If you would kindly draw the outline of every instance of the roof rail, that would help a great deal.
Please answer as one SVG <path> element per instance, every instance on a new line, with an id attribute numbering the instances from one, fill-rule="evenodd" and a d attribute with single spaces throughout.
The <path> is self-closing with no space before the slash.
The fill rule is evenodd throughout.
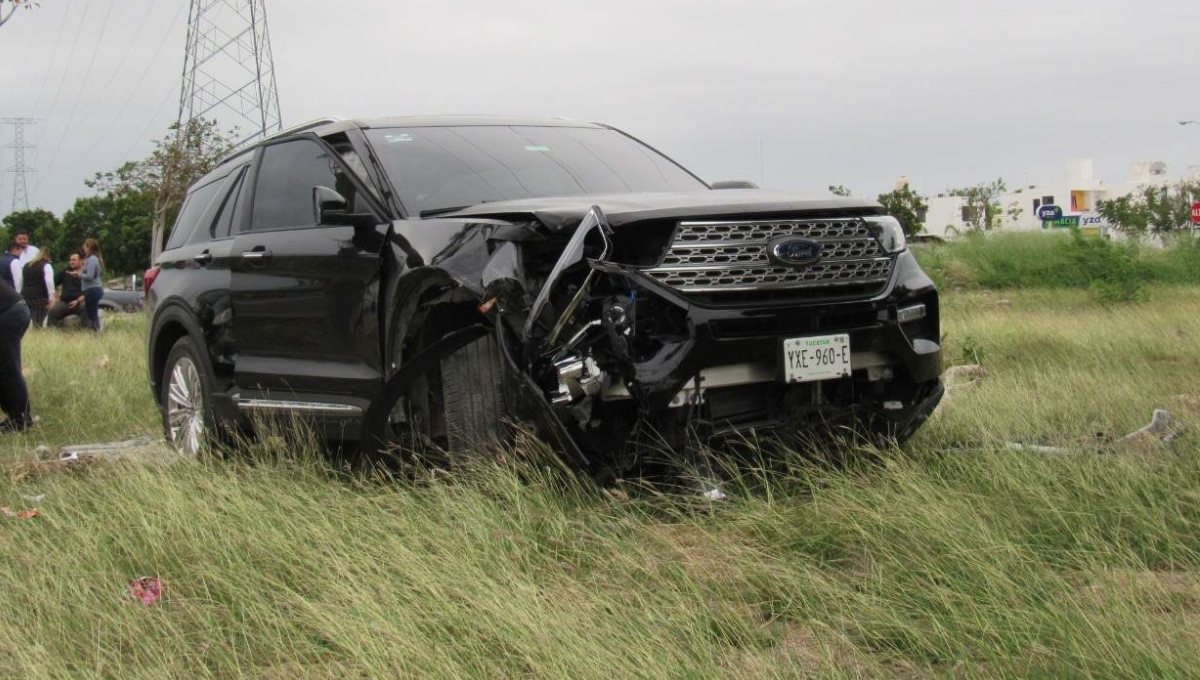
<path id="1" fill-rule="evenodd" d="M 309 121 L 280 131 L 274 134 L 257 141 L 264 141 L 283 137 L 301 132 L 328 124 L 341 122 L 345 119 L 338 117 L 327 117 Z"/>
<path id="2" fill-rule="evenodd" d="M 271 135 L 260 138 L 251 138 L 239 143 L 213 167 L 218 167 L 239 156 L 252 146 L 261 142 L 279 138 L 298 133 L 328 124 L 343 122 L 344 119 L 337 117 L 327 117 L 306 122 L 280 131 Z"/>

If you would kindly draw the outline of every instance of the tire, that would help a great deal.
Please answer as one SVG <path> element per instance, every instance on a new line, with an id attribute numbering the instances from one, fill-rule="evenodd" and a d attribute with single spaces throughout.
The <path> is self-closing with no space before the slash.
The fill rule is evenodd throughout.
<path id="1" fill-rule="evenodd" d="M 489 334 L 459 350 L 444 360 L 441 365 L 441 381 L 449 452 L 454 456 L 464 455 L 492 446 L 506 438 L 507 432 L 505 421 L 508 413 L 504 393 L 504 368 L 495 336 Z"/>
<path id="2" fill-rule="evenodd" d="M 192 338 L 186 335 L 176 342 L 168 354 L 160 382 L 160 399 L 164 433 L 167 443 L 184 455 L 197 456 L 218 443 L 218 425 L 212 407 L 212 400 L 214 380 L 207 367 L 204 355 Z"/>

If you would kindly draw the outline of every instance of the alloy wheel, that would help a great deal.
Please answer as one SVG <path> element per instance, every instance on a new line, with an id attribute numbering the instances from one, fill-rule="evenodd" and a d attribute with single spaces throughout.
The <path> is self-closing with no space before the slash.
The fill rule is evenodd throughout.
<path id="1" fill-rule="evenodd" d="M 171 371 L 168 379 L 167 404 L 168 431 L 173 445 L 184 454 L 192 456 L 199 454 L 204 439 L 205 425 L 202 382 L 199 372 L 194 362 L 185 356 L 178 359 Z"/>

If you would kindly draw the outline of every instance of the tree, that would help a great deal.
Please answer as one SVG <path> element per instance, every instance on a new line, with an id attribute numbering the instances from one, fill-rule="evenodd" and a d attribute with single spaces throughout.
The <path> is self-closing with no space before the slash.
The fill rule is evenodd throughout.
<path id="1" fill-rule="evenodd" d="M 25 230 L 29 234 L 31 242 L 37 245 L 42 242 L 43 234 L 48 227 L 53 228 L 58 222 L 58 218 L 52 213 L 43 209 L 32 209 L 13 212 L 5 216 L 2 222 L 3 227 L 0 231 L 0 243 L 7 243 L 18 230 Z"/>
<path id="2" fill-rule="evenodd" d="M 928 208 L 928 203 L 905 183 L 892 191 L 878 196 L 878 200 L 887 214 L 896 218 L 900 223 L 906 236 L 914 236 L 922 231 Z"/>
<path id="3" fill-rule="evenodd" d="M 1151 233 L 1159 235 L 1169 234 L 1191 226 L 1191 204 L 1200 200 L 1200 184 L 1184 182 L 1174 187 L 1146 187 L 1140 192 L 1115 199 L 1098 201 L 1097 210 L 1114 229 L 1133 235 Z"/>
<path id="4" fill-rule="evenodd" d="M 215 120 L 195 119 L 182 126 L 172 125 L 167 137 L 154 142 L 155 148 L 149 157 L 140 161 L 129 161 L 113 172 L 98 173 L 87 185 L 109 194 L 145 194 L 153 197 L 149 243 L 150 262 L 160 254 L 169 226 L 173 223 L 189 187 L 216 166 L 232 149 L 233 131 L 221 134 Z"/>
<path id="5" fill-rule="evenodd" d="M 2 26 L 12 19 L 18 9 L 31 9 L 39 4 L 31 0 L 0 0 L 0 26 Z"/>
<path id="6" fill-rule="evenodd" d="M 78 251 L 86 238 L 96 238 L 101 244 L 108 273 L 112 276 L 143 272 L 149 265 L 150 241 L 154 196 L 146 192 L 107 192 L 99 195 L 77 199 L 72 207 L 64 214 L 55 254 L 57 259 L 64 259 L 69 252 Z"/>
<path id="7" fill-rule="evenodd" d="M 847 197 L 851 196 L 851 190 L 843 185 L 831 185 L 827 188 L 831 194 L 841 197 Z"/>
<path id="8" fill-rule="evenodd" d="M 969 187 L 951 190 L 950 195 L 965 198 L 965 222 L 970 230 L 980 232 L 993 229 L 999 226 L 1003 208 L 997 199 L 1008 190 L 1003 179 L 998 179 L 993 182 L 979 184 Z"/>

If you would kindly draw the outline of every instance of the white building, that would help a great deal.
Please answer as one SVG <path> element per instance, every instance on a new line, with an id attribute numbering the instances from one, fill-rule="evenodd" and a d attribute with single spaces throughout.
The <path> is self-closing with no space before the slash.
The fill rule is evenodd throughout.
<path id="1" fill-rule="evenodd" d="M 1003 213 L 999 229 L 1017 231 L 1033 231 L 1056 226 L 1064 228 L 1077 223 L 1084 230 L 1099 229 L 1103 222 L 1095 211 L 1099 201 L 1110 200 L 1141 191 L 1148 187 L 1166 187 L 1178 184 L 1182 181 L 1200 182 L 1200 166 L 1191 166 L 1183 177 L 1169 177 L 1164 162 L 1138 162 L 1131 166 L 1128 179 L 1120 185 L 1106 185 L 1095 177 L 1091 158 L 1068 161 L 1064 179 L 1057 183 L 1010 188 L 999 200 Z M 938 194 L 927 199 L 929 207 L 924 224 L 924 233 L 944 237 L 952 237 L 967 231 L 965 200 L 960 197 Z M 1045 205 L 1058 206 L 1064 218 L 1045 226 L 1037 211 Z"/>

